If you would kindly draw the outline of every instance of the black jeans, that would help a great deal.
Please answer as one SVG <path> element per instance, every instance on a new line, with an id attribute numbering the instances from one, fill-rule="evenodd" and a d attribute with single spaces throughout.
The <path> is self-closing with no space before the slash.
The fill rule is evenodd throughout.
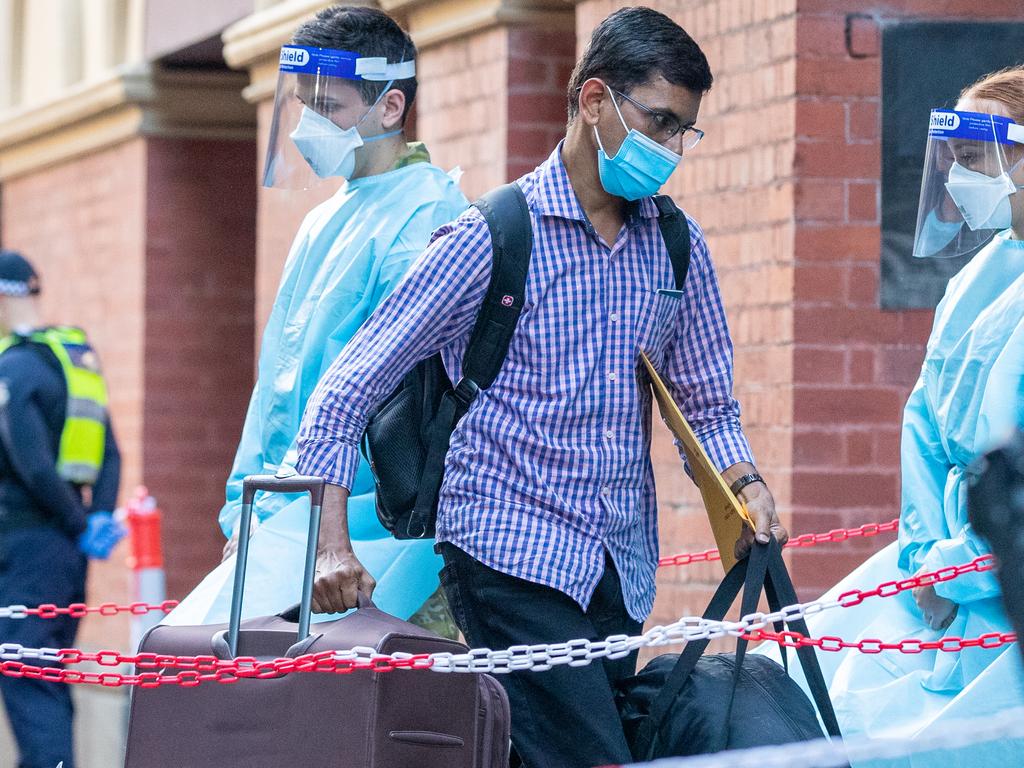
<path id="1" fill-rule="evenodd" d="M 614 634 L 638 634 L 643 624 L 632 619 L 625 609 L 619 578 L 610 557 L 606 557 L 606 569 L 586 612 L 575 601 L 559 591 L 495 571 L 448 543 L 437 545 L 446 563 L 440 576 L 454 619 L 471 646 L 503 649 L 512 645 L 560 642 L 578 638 L 598 640 Z M 605 660 L 580 667 L 558 666 L 543 672 L 523 671 L 497 675 L 509 696 L 512 718 L 512 740 L 515 753 L 527 768 L 577 768 L 633 762 L 613 699 L 613 683 L 636 672 L 635 653 L 617 660 Z"/>
<path id="2" fill-rule="evenodd" d="M 43 603 L 51 603 L 61 606 L 84 601 L 87 562 L 74 541 L 55 528 L 40 526 L 1 533 L 0 538 L 0 605 L 19 604 L 33 606 Z M 30 679 L 0 677 L 0 690 L 20 752 L 19 768 L 52 768 L 62 761 L 65 768 L 74 768 L 72 736 L 73 707 L 69 685 Z M 29 647 L 69 648 L 74 646 L 79 619 L 64 616 L 54 619 L 29 618 L 21 619 L 0 619 L 0 642 L 14 642 Z M 56 662 L 28 660 L 29 664 L 47 667 L 60 667 Z"/>

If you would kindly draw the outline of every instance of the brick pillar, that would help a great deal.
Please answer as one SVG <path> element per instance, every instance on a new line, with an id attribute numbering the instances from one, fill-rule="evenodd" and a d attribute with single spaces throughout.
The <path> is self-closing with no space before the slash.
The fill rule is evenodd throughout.
<path id="1" fill-rule="evenodd" d="M 573 10 L 560 3 L 534 3 L 526 10 L 511 2 L 467 10 L 465 3 L 441 2 L 420 5 L 392 0 L 381 4 L 389 12 L 402 14 L 419 51 L 419 93 L 417 97 L 417 137 L 426 143 L 435 162 L 446 170 L 459 165 L 463 170 L 462 189 L 471 200 L 492 188 L 529 171 L 546 158 L 564 135 L 566 119 L 565 89 L 574 59 Z"/>
<path id="2" fill-rule="evenodd" d="M 215 517 L 224 501 L 224 486 L 238 443 L 252 385 L 254 322 L 255 191 L 253 183 L 255 140 L 233 141 L 156 138 L 147 141 L 147 201 L 145 258 L 144 463 L 143 477 L 164 511 L 164 542 L 169 596 L 184 597 L 219 560 L 224 542 Z"/>
<path id="3" fill-rule="evenodd" d="M 148 483 L 164 513 L 164 538 L 169 597 L 181 597 L 218 562 L 221 543 L 216 518 L 251 384 L 254 223 L 254 120 L 239 97 L 238 78 L 196 74 L 163 78 L 154 74 L 144 89 L 147 103 L 141 107 L 126 91 L 123 103 L 111 105 L 109 95 L 120 84 L 116 78 L 98 88 L 95 103 L 87 90 L 78 96 L 80 109 L 74 122 L 52 122 L 45 109 L 18 117 L 29 128 L 20 139 L 0 146 L 2 246 L 21 250 L 41 268 L 43 308 L 47 321 L 82 325 L 101 356 L 110 387 L 112 419 L 123 457 L 121 504 L 138 483 Z M 132 578 L 123 561 L 128 548 L 123 544 L 108 562 L 90 565 L 89 600 L 96 602 L 131 600 Z M 127 648 L 128 618 L 86 618 L 80 638 L 82 647 Z M 150 110 L 160 110 L 161 121 L 153 121 Z M 197 112 L 175 113 L 181 106 Z"/>

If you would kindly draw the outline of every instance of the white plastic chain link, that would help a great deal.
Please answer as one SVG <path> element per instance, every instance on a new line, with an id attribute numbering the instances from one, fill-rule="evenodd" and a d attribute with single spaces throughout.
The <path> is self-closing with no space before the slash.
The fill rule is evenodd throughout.
<path id="1" fill-rule="evenodd" d="M 0 607 L 0 619 L 8 618 L 11 619 L 21 619 L 26 618 L 29 614 L 27 613 L 28 607 L 23 605 L 10 605 L 12 606 Z"/>
<path id="2" fill-rule="evenodd" d="M 12 661 L 30 659 L 35 660 L 56 661 L 60 661 L 60 649 L 54 648 L 36 648 L 26 647 L 16 643 L 2 643 L 0 646 L 0 660 L 7 661 Z"/>
<path id="3" fill-rule="evenodd" d="M 692 768 L 838 768 L 856 762 L 903 757 L 909 754 L 940 750 L 949 751 L 966 748 L 983 742 L 1008 739 L 1024 739 L 1024 708 L 1014 708 L 990 717 L 952 721 L 934 734 L 930 733 L 927 740 L 908 738 L 887 738 L 871 739 L 861 736 L 833 742 L 827 739 L 763 747 L 685 758 L 668 758 L 622 768 Z"/>

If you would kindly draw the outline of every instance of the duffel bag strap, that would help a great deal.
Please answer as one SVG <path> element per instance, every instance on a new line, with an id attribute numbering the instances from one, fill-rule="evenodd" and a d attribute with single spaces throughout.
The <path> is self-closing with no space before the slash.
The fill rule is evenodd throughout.
<path id="1" fill-rule="evenodd" d="M 797 648 L 796 652 L 815 703 L 829 736 L 841 739 L 841 732 L 822 672 L 813 647 L 803 646 Z M 793 605 L 799 602 L 795 588 L 783 561 L 781 549 L 773 538 L 769 545 L 767 583 L 771 584 L 778 605 L 773 606 L 769 603 L 771 611 L 779 610 L 782 605 Z M 806 637 L 811 637 L 804 619 L 800 618 L 787 622 L 790 628 Z"/>
<path id="2" fill-rule="evenodd" d="M 639 730 L 636 741 L 636 754 L 650 758 L 655 748 L 661 727 L 708 645 L 710 640 L 688 642 L 653 703 Z M 750 558 L 744 558 L 736 563 L 724 578 L 704 613 L 703 619 L 722 621 L 746 582 L 753 580 L 761 585 L 765 579 L 764 562 L 755 564 L 760 571 L 749 569 Z M 760 585 L 754 593 L 760 595 Z"/>
<path id="3" fill-rule="evenodd" d="M 772 545 L 778 549 L 777 543 L 773 537 L 768 545 L 760 545 L 755 541 L 747 558 L 749 562 L 743 590 L 740 614 L 741 618 L 756 612 L 761 593 L 768 587 L 768 569 Z M 748 640 L 738 638 L 735 652 L 732 684 L 725 710 L 722 726 L 717 733 L 718 739 L 711 752 L 723 750 L 727 747 L 734 699 L 739 682 L 743 663 L 748 645 Z"/>

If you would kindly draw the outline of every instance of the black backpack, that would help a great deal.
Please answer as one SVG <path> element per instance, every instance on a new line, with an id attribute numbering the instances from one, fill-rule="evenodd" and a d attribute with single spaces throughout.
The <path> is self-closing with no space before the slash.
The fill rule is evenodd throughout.
<path id="1" fill-rule="evenodd" d="M 765 656 L 746 654 L 747 641 L 738 639 L 736 653 L 703 655 L 709 640 L 688 642 L 682 654 L 667 654 L 656 657 L 640 673 L 617 684 L 616 701 L 631 751 L 637 762 L 823 738 L 822 730 L 812 704 L 784 667 Z M 779 543 L 773 539 L 766 545 L 754 543 L 750 556 L 738 562 L 725 577 L 704 614 L 705 619 L 722 620 L 742 588 L 741 616 L 755 612 L 763 589 L 772 612 L 799 601 L 783 561 Z M 841 733 L 815 653 L 812 647 L 799 647 L 796 653 L 828 734 L 840 739 Z M 810 637 L 803 618 L 788 622 L 791 629 Z M 783 661 L 788 665 L 784 646 Z"/>
<path id="2" fill-rule="evenodd" d="M 474 203 L 486 220 L 492 243 L 492 274 L 463 359 L 463 377 L 454 387 L 447 374 L 439 353 L 419 363 L 388 398 L 370 415 L 361 446 L 375 479 L 377 514 L 383 526 L 399 539 L 433 538 L 438 501 L 451 434 L 480 391 L 489 387 L 499 373 L 524 304 L 526 282 L 533 241 L 532 221 L 524 194 L 518 184 L 510 183 L 492 190 Z M 687 219 L 668 196 L 654 196 L 659 213 L 659 227 L 671 259 L 677 290 L 682 290 L 690 262 L 690 237 Z"/>

